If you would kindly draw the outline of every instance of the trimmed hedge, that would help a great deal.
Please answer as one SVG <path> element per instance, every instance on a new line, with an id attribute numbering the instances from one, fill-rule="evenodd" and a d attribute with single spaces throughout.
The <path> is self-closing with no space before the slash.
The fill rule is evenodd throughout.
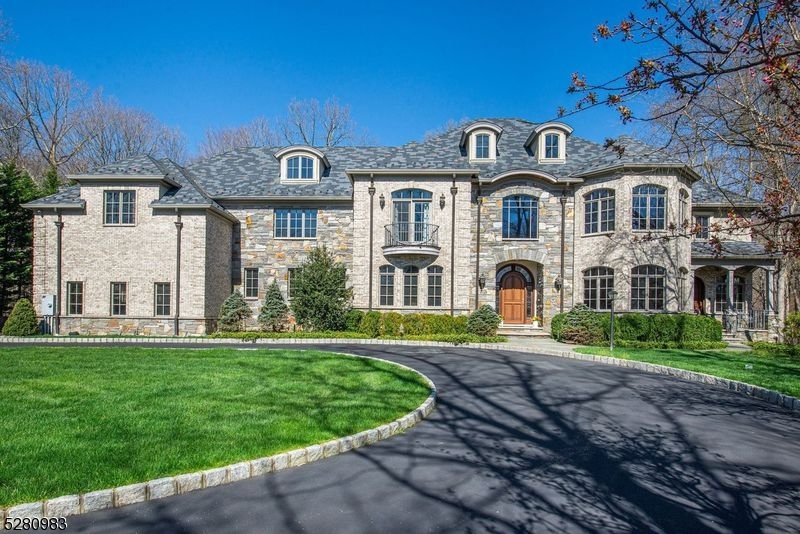
<path id="1" fill-rule="evenodd" d="M 648 314 L 634 312 L 615 314 L 614 342 L 637 342 L 647 344 L 682 344 L 686 348 L 695 348 L 687 345 L 697 343 L 722 342 L 722 324 L 713 317 L 683 313 L 671 314 L 666 313 Z M 609 340 L 610 326 L 610 313 L 587 310 L 584 305 L 580 304 L 567 313 L 555 315 L 551 322 L 551 337 L 559 341 L 578 343 L 595 343 Z M 597 325 L 602 332 L 597 333 Z"/>
<path id="2" fill-rule="evenodd" d="M 403 314 L 396 312 L 384 312 L 372 311 L 363 314 L 357 332 L 372 337 L 424 336 L 432 336 L 441 335 L 446 336 L 467 334 L 467 316 L 452 316 L 444 314 L 429 314 L 423 313 Z"/>

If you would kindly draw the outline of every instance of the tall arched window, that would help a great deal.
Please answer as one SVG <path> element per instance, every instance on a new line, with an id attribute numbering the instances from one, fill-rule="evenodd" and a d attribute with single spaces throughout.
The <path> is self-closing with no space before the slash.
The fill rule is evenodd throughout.
<path id="1" fill-rule="evenodd" d="M 665 230 L 666 204 L 666 189 L 660 186 L 649 184 L 647 185 L 640 185 L 633 188 L 632 207 L 632 230 Z"/>
<path id="2" fill-rule="evenodd" d="M 538 236 L 538 198 L 530 195 L 512 195 L 504 197 L 503 202 L 503 216 L 502 237 L 505 239 L 536 239 Z"/>
<path id="3" fill-rule="evenodd" d="M 663 311 L 665 308 L 665 291 L 666 269 L 662 267 L 654 265 L 645 265 L 634 267 L 631 272 L 631 310 L 654 311 Z"/>
<path id="4" fill-rule="evenodd" d="M 314 162 L 313 158 L 306 156 L 292 156 L 287 161 L 287 179 L 314 179 Z"/>
<path id="5" fill-rule="evenodd" d="M 614 190 L 608 189 L 599 189 L 589 193 L 584 197 L 585 217 L 585 233 L 588 234 L 604 232 L 611 232 L 615 230 L 615 194 Z"/>
<path id="6" fill-rule="evenodd" d="M 598 310 L 610 310 L 612 306 L 612 299 L 609 293 L 614 288 L 614 269 L 607 267 L 594 267 L 585 270 L 583 274 L 584 284 L 584 304 L 593 309 Z"/>

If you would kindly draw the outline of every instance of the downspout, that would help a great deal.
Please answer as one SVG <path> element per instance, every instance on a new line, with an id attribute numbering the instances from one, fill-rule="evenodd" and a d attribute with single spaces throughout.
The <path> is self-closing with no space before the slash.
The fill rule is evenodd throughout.
<path id="1" fill-rule="evenodd" d="M 479 309 L 480 283 L 480 262 L 481 240 L 481 210 L 482 198 L 480 195 L 480 189 L 478 189 L 476 198 L 477 212 L 476 243 L 476 257 L 475 280 L 475 309 Z"/>
<path id="2" fill-rule="evenodd" d="M 56 208 L 57 220 L 55 223 L 57 229 L 56 240 L 56 289 L 54 297 L 54 322 L 53 327 L 55 335 L 60 335 L 60 329 L 61 304 L 62 268 L 62 234 L 64 225 L 61 212 Z"/>
<path id="3" fill-rule="evenodd" d="M 451 195 L 451 239 L 450 262 L 450 313 L 452 317 L 454 314 L 454 279 L 455 257 L 455 238 L 456 216 L 456 204 L 455 202 L 458 189 L 455 184 L 455 176 L 454 174 L 452 185 L 450 189 Z"/>
<path id="4" fill-rule="evenodd" d="M 369 234 L 369 249 L 368 302 L 368 310 L 372 312 L 373 306 L 373 280 L 374 276 L 373 267 L 373 246 L 374 238 L 373 234 L 374 230 L 374 197 L 376 190 L 374 186 L 374 175 L 370 174 L 370 184 L 368 191 L 370 198 Z"/>
<path id="5" fill-rule="evenodd" d="M 567 200 L 566 191 L 563 191 L 560 198 L 561 210 L 561 225 L 560 248 L 560 278 L 561 282 L 559 290 L 559 305 L 560 313 L 564 313 L 564 300 L 565 278 L 565 249 L 566 245 L 565 240 L 566 223 L 565 219 L 566 205 Z"/>
<path id="6" fill-rule="evenodd" d="M 174 223 L 176 228 L 176 257 L 175 290 L 175 304 L 174 327 L 174 335 L 179 337 L 179 332 L 181 289 L 181 241 L 183 224 L 181 218 L 181 212 L 176 208 L 177 219 Z"/>

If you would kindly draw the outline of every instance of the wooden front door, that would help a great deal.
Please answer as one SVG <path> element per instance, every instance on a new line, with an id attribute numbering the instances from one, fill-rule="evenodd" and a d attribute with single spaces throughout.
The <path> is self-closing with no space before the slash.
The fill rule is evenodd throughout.
<path id="1" fill-rule="evenodd" d="M 695 313 L 701 314 L 705 314 L 705 283 L 698 277 L 694 277 L 694 289 L 693 308 Z"/>
<path id="2" fill-rule="evenodd" d="M 517 272 L 510 272 L 503 277 L 501 282 L 500 297 L 500 313 L 505 324 L 524 324 L 526 317 L 526 284 L 522 275 Z"/>

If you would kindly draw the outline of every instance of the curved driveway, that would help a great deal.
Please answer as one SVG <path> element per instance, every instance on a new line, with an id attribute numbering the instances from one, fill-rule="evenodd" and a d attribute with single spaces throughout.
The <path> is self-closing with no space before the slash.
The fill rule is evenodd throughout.
<path id="1" fill-rule="evenodd" d="M 377 356 L 415 367 L 438 384 L 439 404 L 429 418 L 403 435 L 319 462 L 238 483 L 127 507 L 69 518 L 70 531 L 107 532 L 425 533 L 430 532 L 800 532 L 800 417 L 781 408 L 723 390 L 658 375 L 582 361 L 503 351 L 415 346 L 324 346 L 320 349 Z"/>

